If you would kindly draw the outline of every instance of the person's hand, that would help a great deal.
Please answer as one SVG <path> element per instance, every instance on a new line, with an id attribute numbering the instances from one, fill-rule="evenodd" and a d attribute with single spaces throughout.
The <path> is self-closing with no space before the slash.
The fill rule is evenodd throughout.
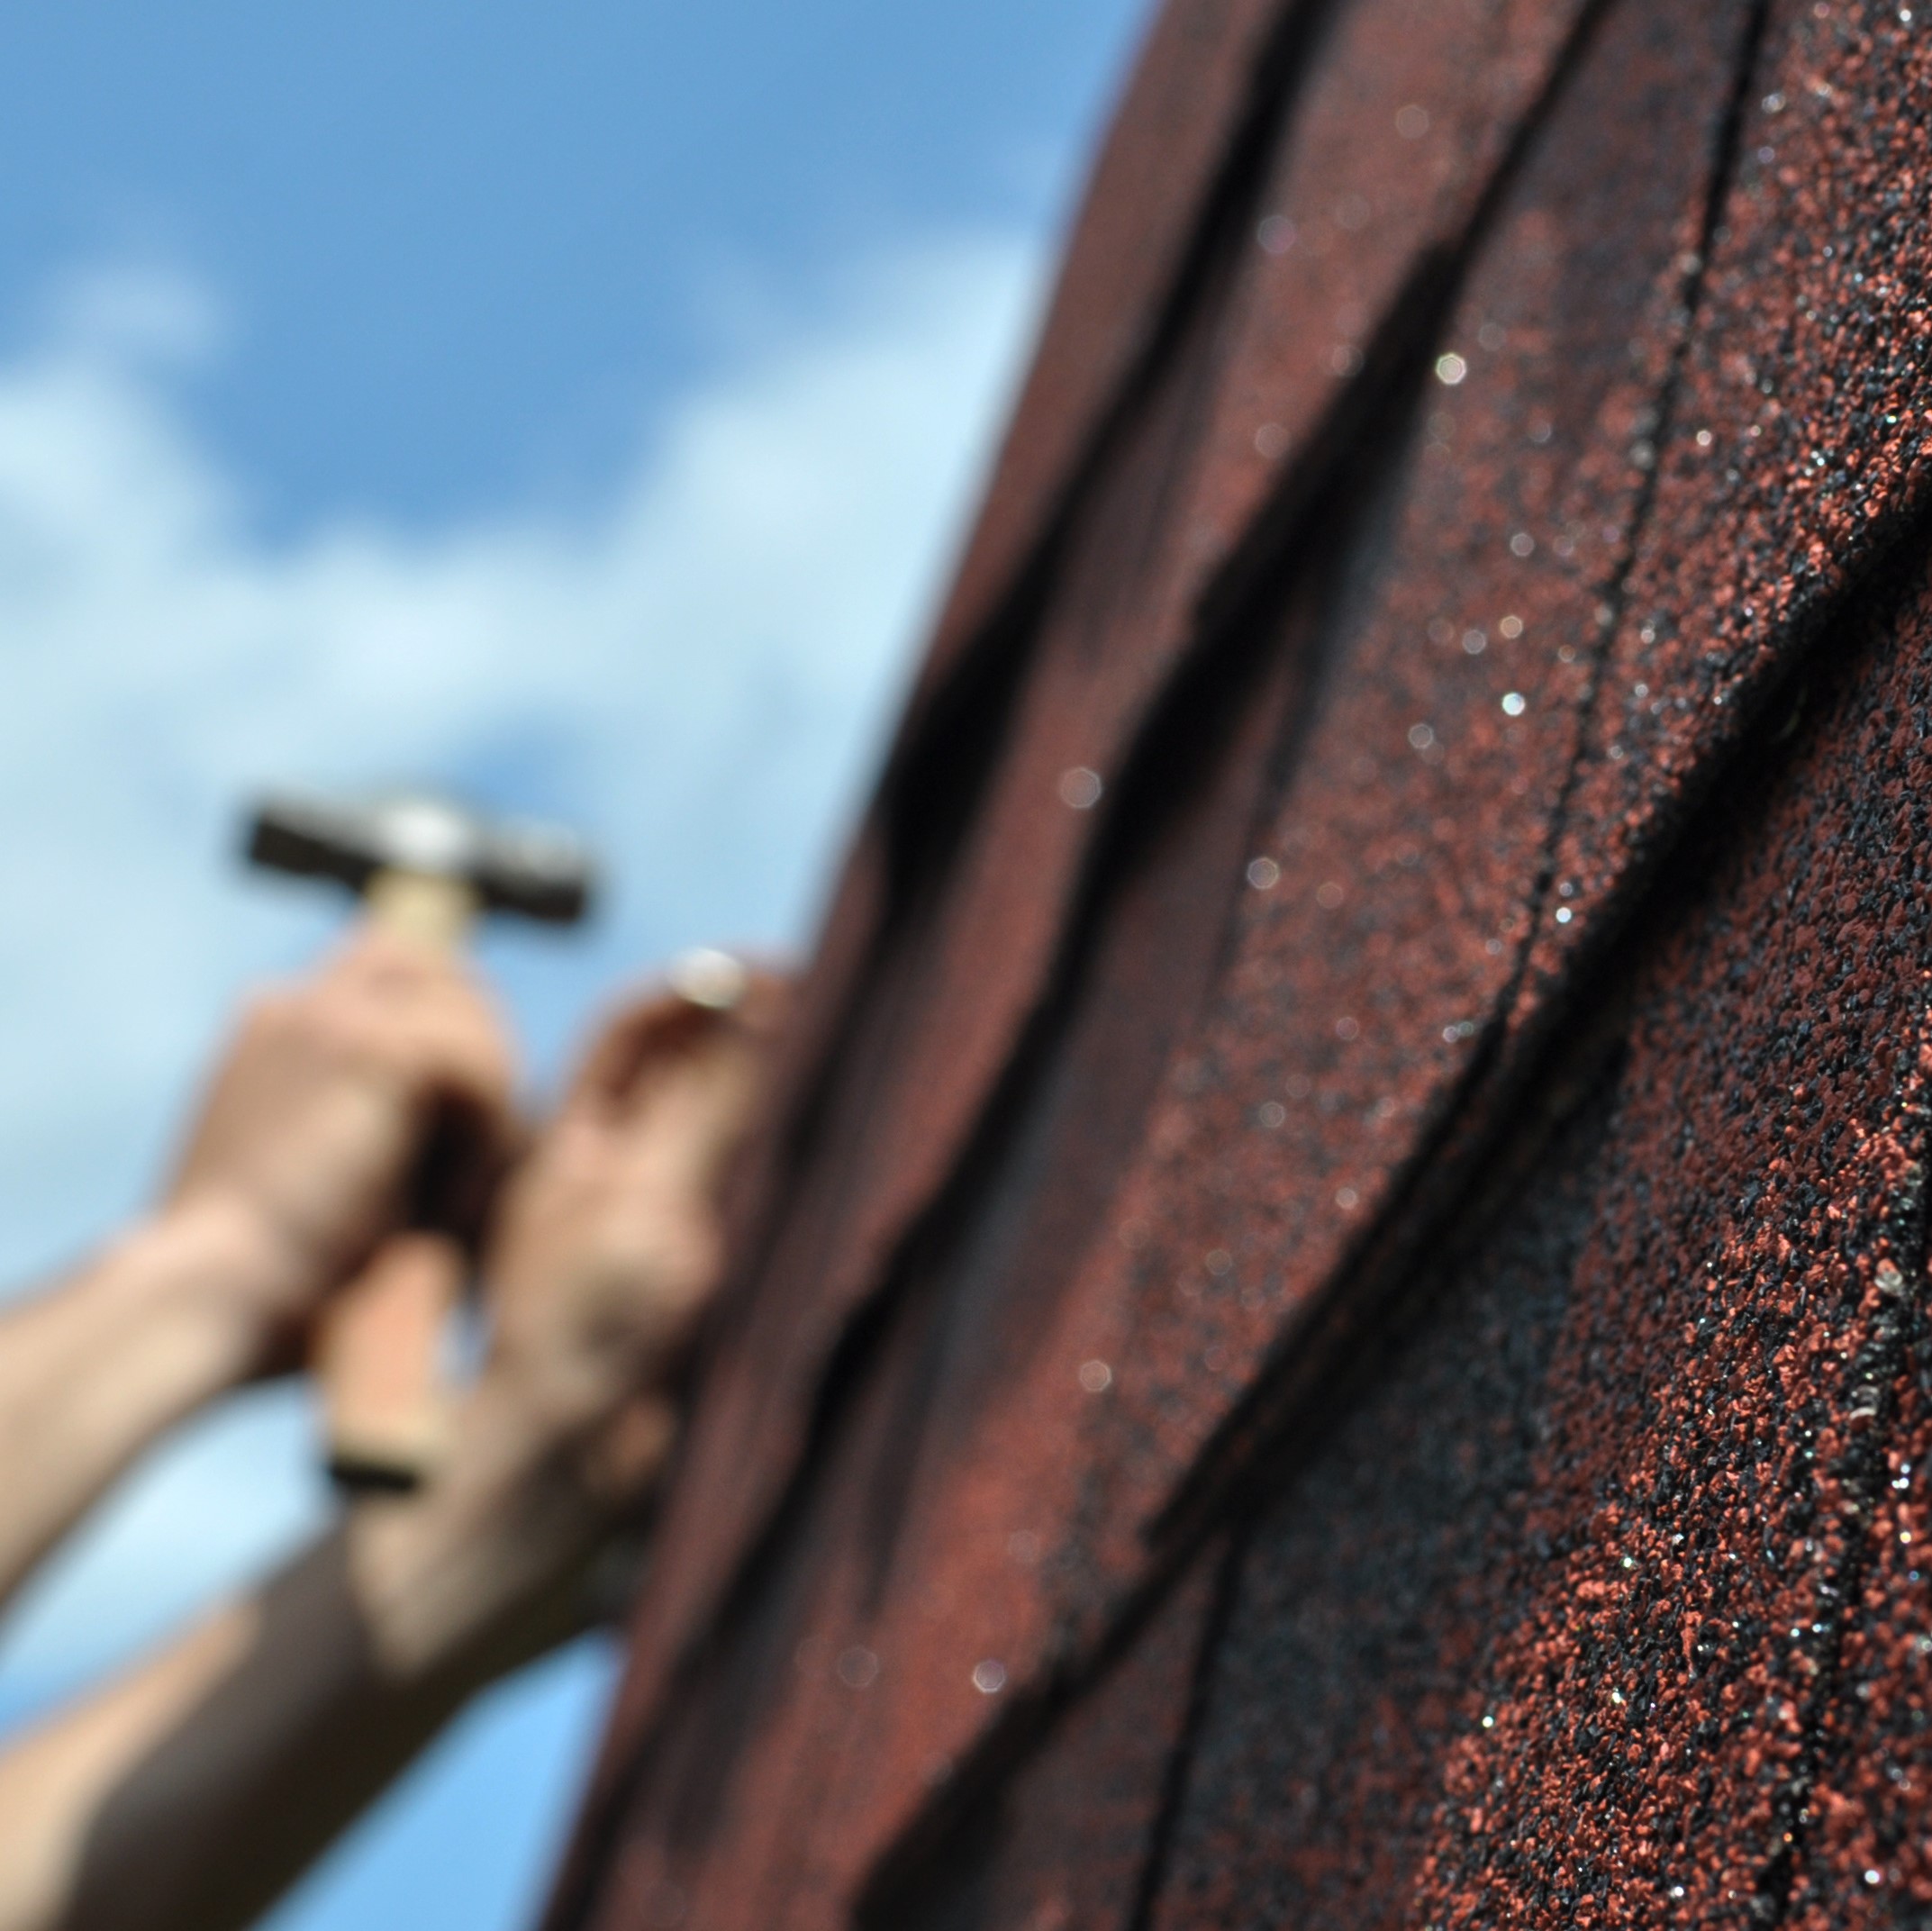
<path id="1" fill-rule="evenodd" d="M 771 1043 L 790 1003 L 787 985 L 772 975 L 748 973 L 741 997 L 721 1011 L 667 992 L 649 993 L 618 1013 L 600 1033 L 555 1116 L 502 1192 L 484 1263 L 494 1328 L 485 1373 L 551 1430 L 594 1447 L 597 1482 L 612 1490 L 635 1490 L 658 1462 L 673 1428 L 676 1374 L 721 1273 L 723 1236 L 719 1197 L 732 1158 L 759 1113 Z"/>
<path id="2" fill-rule="evenodd" d="M 253 1313 L 268 1331 L 293 1331 L 410 1211 L 430 1139 L 462 1149 L 462 1164 L 481 1173 L 502 1165 L 512 1129 L 513 1058 L 504 1029 L 481 988 L 458 961 L 407 940 L 365 931 L 313 978 L 263 994 L 246 1013 L 208 1089 L 168 1193 L 167 1210 L 175 1215 L 219 1216 L 252 1257 L 245 1274 Z"/>

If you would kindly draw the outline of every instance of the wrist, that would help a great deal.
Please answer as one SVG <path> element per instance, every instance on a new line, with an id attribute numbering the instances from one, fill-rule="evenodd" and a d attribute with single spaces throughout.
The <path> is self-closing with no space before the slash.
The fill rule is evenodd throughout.
<path id="1" fill-rule="evenodd" d="M 107 1251 L 99 1270 L 118 1291 L 159 1323 L 202 1333 L 210 1347 L 229 1355 L 236 1382 L 253 1378 L 286 1343 L 290 1323 L 317 1294 L 294 1249 L 246 1203 L 214 1192 L 170 1202 Z"/>
<path id="2" fill-rule="evenodd" d="M 279 1292 L 288 1266 L 269 1236 L 240 1205 L 213 1197 L 172 1203 L 116 1240 L 90 1270 L 87 1287 L 151 1347 L 159 1344 L 186 1370 L 191 1363 L 199 1364 L 206 1395 L 258 1373 L 279 1338 Z"/>
<path id="3" fill-rule="evenodd" d="M 404 1499 L 373 1498 L 354 1507 L 346 1530 L 350 1564 L 365 1619 L 384 1670 L 400 1681 L 456 1673 L 479 1683 L 561 1640 L 582 1626 L 582 1581 L 612 1533 L 617 1511 L 586 1473 L 581 1440 L 497 1378 L 486 1374 L 464 1398 L 445 1471 L 422 1494 Z"/>
<path id="4" fill-rule="evenodd" d="M 0 1596 L 11 1590 L 113 1479 L 156 1439 L 208 1401 L 261 1371 L 265 1333 L 244 1290 L 253 1267 L 245 1229 L 200 1208 L 168 1211 L 127 1231 L 61 1286 L 9 1311 L 0 1362 L 0 1464 L 10 1500 L 6 1520 L 0 1523 Z"/>

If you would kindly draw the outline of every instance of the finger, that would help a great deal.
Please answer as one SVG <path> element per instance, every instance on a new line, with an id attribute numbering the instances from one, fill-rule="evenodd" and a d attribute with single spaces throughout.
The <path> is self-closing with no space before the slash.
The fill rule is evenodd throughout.
<path id="1" fill-rule="evenodd" d="M 683 1098 L 691 1169 L 697 1185 L 706 1194 L 716 1198 L 730 1165 L 761 1116 L 769 1068 L 769 1055 L 766 1044 L 739 1029 L 720 1038 L 693 1068 L 689 1092 Z"/>
<path id="2" fill-rule="evenodd" d="M 295 995 L 295 1003 L 325 1037 L 367 1042 L 380 1050 L 391 1040 L 439 1023 L 442 1015 L 450 1011 L 467 1011 L 479 1025 L 502 1029 L 503 1023 L 485 984 L 454 957 L 443 957 L 377 932 L 356 940 Z"/>
<path id="3" fill-rule="evenodd" d="M 781 1033 L 792 1018 L 797 1003 L 797 984 L 794 975 L 771 967 L 753 966 L 748 968 L 745 993 L 730 1016 L 736 1029 L 766 1042 Z"/>
<path id="4" fill-rule="evenodd" d="M 315 995 L 310 1023 L 336 1050 L 395 1082 L 415 1110 L 423 1114 L 451 1104 L 475 1115 L 499 1141 L 513 1133 L 517 1064 L 509 1028 L 482 988 L 465 975 L 448 974 L 404 987 L 378 988 L 365 983 L 340 982 Z"/>
<path id="5" fill-rule="evenodd" d="M 515 1130 L 516 1056 L 507 1030 L 488 1010 L 471 1002 L 450 1000 L 429 1003 L 406 1017 L 399 1012 L 386 1020 L 397 1064 L 406 1069 L 418 1101 L 429 1108 L 456 1105 L 487 1124 L 495 1140 L 506 1143 Z"/>
<path id="6" fill-rule="evenodd" d="M 447 993 L 489 1002 L 482 983 L 459 953 L 439 951 L 371 925 L 359 926 L 310 976 L 268 984 L 251 1005 L 300 1020 L 317 1006 L 326 1011 L 340 1002 L 413 1001 Z"/>
<path id="7" fill-rule="evenodd" d="M 325 964 L 305 988 L 310 997 L 327 1002 L 344 1002 L 353 1006 L 395 1004 L 419 1005 L 425 1001 L 463 1002 L 494 1018 L 498 1008 L 488 984 L 460 952 L 435 950 L 372 927 L 358 933 Z"/>
<path id="8" fill-rule="evenodd" d="M 372 923 L 364 922 L 353 928 L 339 947 L 325 959 L 316 976 L 316 984 L 376 989 L 408 989 L 451 977 L 467 977 L 459 954 L 430 947 Z"/>
<path id="9" fill-rule="evenodd" d="M 564 1097 L 565 1112 L 589 1108 L 622 1111 L 649 1072 L 672 1057 L 680 1056 L 721 1029 L 727 1015 L 693 1003 L 675 993 L 654 987 L 632 998 L 602 1025 L 583 1057 Z"/>
<path id="10" fill-rule="evenodd" d="M 630 1104 L 615 1117 L 566 1116 L 562 1129 L 579 1123 L 611 1169 L 624 1175 L 624 1184 L 639 1201 L 716 1202 L 725 1174 L 762 1111 L 769 1057 L 763 1045 L 721 1025 L 684 1051 L 658 1057 L 639 1081 Z"/>
<path id="11" fill-rule="evenodd" d="M 714 973 L 696 993 L 677 984 L 647 986 L 605 1020 L 583 1058 L 567 1092 L 563 1110 L 596 1105 L 621 1109 L 635 1098 L 647 1075 L 671 1058 L 705 1048 L 731 1035 L 767 1041 L 781 1030 L 794 1005 L 793 981 L 778 971 L 711 952 L 703 960 L 737 966 L 738 974 L 728 1000 L 721 995 Z"/>
<path id="12" fill-rule="evenodd" d="M 468 1242 L 477 1236 L 487 1214 L 489 1203 L 521 1147 L 525 1133 L 514 1105 L 515 1065 L 503 1030 L 464 1002 L 438 1002 L 415 1013 L 388 1012 L 382 1022 L 388 1037 L 376 1048 L 409 1111 L 415 1148 L 407 1212 L 426 1225 L 444 1229 Z"/>

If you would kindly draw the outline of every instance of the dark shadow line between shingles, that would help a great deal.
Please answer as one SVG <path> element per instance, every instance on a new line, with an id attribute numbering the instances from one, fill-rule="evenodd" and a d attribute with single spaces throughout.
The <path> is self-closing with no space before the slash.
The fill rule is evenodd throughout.
<path id="1" fill-rule="evenodd" d="M 854 1917 L 858 1931 L 897 1931 L 893 1902 L 916 1888 L 921 1873 L 985 1808 L 1016 1763 L 1032 1754 L 1068 1710 L 1121 1665 L 1212 1537 L 1197 1543 L 1170 1543 L 1152 1551 L 1139 1586 L 1122 1600 L 1090 1645 L 1078 1654 L 1061 1655 L 1051 1674 L 1019 1688 L 998 1727 L 983 1735 L 973 1756 L 955 1768 L 954 1778 L 881 1857 L 862 1893 L 865 1908 Z M 1398 1311 L 1405 1320 L 1377 1334 L 1377 1352 L 1398 1350 L 1499 1218 L 1556 1133 L 1616 1080 L 1622 1044 L 1620 1015 L 1612 1011 L 1603 1023 L 1567 1044 L 1558 1100 L 1541 1116 L 1519 1124 L 1507 1156 L 1485 1174 L 1482 1197 L 1469 1205 L 1465 1225 Z M 1229 1534 L 1229 1566 L 1219 1580 L 1230 1592 L 1225 1606 L 1230 1612 L 1252 1523 L 1265 1495 L 1243 1491 L 1215 1528 Z M 1317 1435 L 1356 1401 L 1369 1386 L 1374 1366 L 1368 1352 L 1358 1350 L 1328 1388 Z M 1198 1745 L 1216 1650 L 1215 1639 L 1205 1633 L 1195 1659 L 1196 1691 L 1180 1743 L 1191 1758 Z M 1148 1860 L 1169 1855 L 1167 1832 L 1178 1825 L 1178 1810 L 1148 1832 Z M 1311 1446 L 1285 1440 L 1274 1445 L 1282 1455 Z M 1161 1881 L 1159 1872 L 1143 1871 L 1143 1890 Z M 1270 1478 L 1293 1479 L 1293 1470 L 1273 1469 Z M 1129 1919 L 1125 1931 L 1142 1931 Z"/>
<path id="2" fill-rule="evenodd" d="M 1682 296 L 1683 322 L 1655 402 L 1656 422 L 1648 438 L 1655 454 L 1637 494 L 1623 544 L 1602 602 L 1588 687 L 1579 706 L 1575 746 L 1547 826 L 1543 859 L 1530 896 L 1528 923 L 1507 990 L 1499 1004 L 1501 1018 L 1491 1035 L 1500 1051 L 1500 1033 L 1519 1005 L 1556 878 L 1557 861 L 1586 761 L 1592 731 L 1602 703 L 1610 659 L 1625 613 L 1641 546 L 1653 521 L 1664 470 L 1663 454 L 1675 422 L 1688 359 L 1696 340 L 1714 250 L 1737 174 L 1745 115 L 1755 86 L 1768 23 L 1771 0 L 1754 0 L 1742 25 L 1730 96 L 1716 138 L 1694 263 L 1685 277 Z"/>
<path id="3" fill-rule="evenodd" d="M 1189 1663 L 1185 1700 L 1148 1833 L 1148 1844 L 1121 1922 L 1122 1931 L 1146 1931 L 1164 1877 L 1166 1851 L 1180 1824 L 1193 1757 L 1202 1730 L 1212 1684 L 1212 1663 L 1234 1611 L 1248 1541 L 1246 1531 L 1230 1535 L 1228 1547 L 1217 1556 L 1215 1572 Z M 925 1895 L 935 1860 L 983 1830 L 1001 1793 L 998 1778 L 983 1776 L 948 1785 L 948 1802 L 928 1812 L 888 1848 L 869 1872 L 851 1910 L 852 1931 L 900 1931 L 908 1899 Z M 1166 1592 L 1147 1591 L 1088 1660 L 1079 1685 L 1087 1690 L 1129 1663 L 1134 1645 L 1166 1604 Z M 1070 1701 L 1070 1681 L 1023 1689 L 999 1735 L 1023 1735 L 1035 1743 L 1049 1733 Z M 999 1768 L 1010 1768 L 1028 1752 L 1002 1754 Z"/>
<path id="4" fill-rule="evenodd" d="M 1698 775 L 1673 833 L 1646 854 L 1618 920 L 1603 921 L 1572 968 L 1574 996 L 1540 1016 L 1505 1065 L 1496 1029 L 1458 1095 L 1457 1111 L 1411 1170 L 1419 1183 L 1436 1150 L 1478 1110 L 1488 1116 L 1487 1129 L 1457 1165 L 1461 1173 L 1481 1166 L 1485 1146 L 1504 1129 L 1510 1100 L 1535 1087 L 1561 1049 L 1559 1020 L 1610 997 L 1635 946 L 1638 913 L 1664 892 L 1709 816 L 1710 799 L 1743 766 L 1776 757 L 1790 732 L 1789 698 L 1802 690 L 1811 655 L 1839 612 L 1880 583 L 1923 542 L 1932 507 L 1923 490 L 1906 496 L 1875 529 L 1861 567 L 1790 619 L 1784 658 L 1752 694 L 1753 706 Z M 1160 1577 L 1178 1574 L 1189 1549 L 1255 1501 L 1253 1471 L 1291 1446 L 1308 1410 L 1293 1397 L 1244 1420 L 1245 1437 L 1224 1446 L 1222 1463 L 1184 1490 L 1155 1527 Z M 1835 1618 L 1815 1659 L 1819 1672 L 1802 1719 L 1799 1764 L 1781 1792 L 1773 1841 L 1785 1838 L 1761 1874 L 1753 1908 L 1754 1921 L 1769 1926 L 1787 1919 L 1797 1872 L 1808 1844 L 1810 1805 L 1819 1772 L 1826 1720 L 1843 1688 L 1845 1621 Z M 1737 83 L 1719 147 L 1697 273 L 1699 298 L 1740 159 L 1742 129 L 1768 32 L 1769 0 L 1757 0 L 1744 32 Z M 1375 1276 L 1385 1292 L 1455 1213 L 1454 1188 L 1424 1205 L 1400 1242 L 1362 1257 L 1296 1343 L 1329 1360 L 1318 1340 L 1339 1298 L 1354 1300 L 1366 1275 Z M 1883 1496 L 1886 1431 L 1874 1426 L 1833 1473 L 1869 1513 Z M 1858 1373 L 1882 1388 L 1894 1386 L 1908 1360 L 1909 1338 L 1900 1335 L 1861 1357 Z M 1868 1537 L 1854 1537 L 1833 1580 L 1841 1604 L 1849 1605 L 1873 1558 Z M 1924 1200 L 1907 1202 L 1892 1229 L 1901 1251 L 1922 1260 L 1929 1239 Z M 1582 765 L 1580 757 L 1569 774 L 1538 888 L 1538 910 L 1547 907 L 1560 832 Z M 1655 474 L 1633 527 L 1611 602 L 1621 611 L 1637 541 L 1655 503 Z M 1695 299 L 1662 400 L 1660 431 L 1681 389 L 1684 360 L 1695 340 Z M 1598 703 L 1605 651 L 1616 630 L 1614 619 L 1602 630 L 1590 706 Z M 1527 941 L 1502 1013 L 1511 1011 L 1528 968 Z M 1932 1136 L 1932 1120 L 1922 1104 L 1913 1116 L 1922 1143 Z M 1392 1207 L 1387 1219 L 1400 1218 L 1420 1187 Z"/>
<path id="5" fill-rule="evenodd" d="M 1015 695 L 1039 606 L 1111 465 L 1193 330 L 1203 294 L 1211 288 L 1231 238 L 1250 225 L 1271 159 L 1293 126 L 1296 108 L 1341 0 L 1297 0 L 1287 7 L 1258 58 L 1234 131 L 1202 201 L 1193 233 L 1138 349 L 1057 494 L 1057 500 L 1007 593 L 948 676 L 903 727 L 881 780 L 877 810 L 882 817 L 919 813 L 911 797 L 936 746 L 959 735 L 960 713 L 975 709 L 977 687 L 994 682 L 1005 687 L 1004 704 Z M 997 744 L 987 744 L 976 780 L 982 784 L 996 761 Z M 916 856 L 922 869 L 941 855 L 921 848 Z"/>
<path id="6" fill-rule="evenodd" d="M 1085 1011 L 1110 911 L 1131 888 L 1176 814 L 1210 785 L 1240 727 L 1242 708 L 1265 691 L 1283 649 L 1299 650 L 1286 690 L 1268 697 L 1282 717 L 1250 813 L 1264 812 L 1282 760 L 1305 734 L 1326 663 L 1320 645 L 1331 630 L 1326 617 L 1339 594 L 1332 564 L 1347 554 L 1346 533 L 1367 513 L 1380 479 L 1374 464 L 1355 463 L 1321 503 L 1277 575 L 1279 595 L 1272 621 L 1233 628 L 1219 650 L 1188 653 L 1127 751 L 1109 811 L 1077 876 L 1062 939 L 1035 1003 L 948 1181 L 910 1230 L 885 1283 L 895 1319 L 926 1319 L 930 1330 L 922 1355 L 928 1378 L 939 1372 L 951 1330 L 934 1298 L 947 1289 L 921 1256 L 950 1252 L 957 1233 L 997 1185 L 1002 1164 L 1063 1066 Z M 890 1470 L 874 1544 L 873 1597 L 883 1592 L 903 1509 L 921 1455 L 916 1436 Z M 1202 977 L 1203 987 L 1216 982 L 1235 937 L 1232 891 Z M 1412 412 L 1392 385 L 1364 391 L 1393 431 Z M 1380 447 L 1373 416 L 1356 422 L 1361 447 Z M 1176 1044 L 1193 1010 L 1166 1020 Z M 1358 443 L 1354 434 L 1337 437 L 1340 464 Z M 925 1396 L 910 1376 L 908 1400 L 918 1412 Z M 1305 595 L 1306 621 L 1290 606 Z"/>
<path id="7" fill-rule="evenodd" d="M 1132 1905 L 1124 1922 L 1123 1931 L 1153 1931 L 1154 1920 L 1167 1878 L 1187 1799 L 1195 1758 L 1205 1730 L 1221 1645 L 1233 1620 L 1251 1535 L 1245 1527 L 1230 1533 L 1228 1547 L 1220 1556 L 1211 1600 L 1203 1620 L 1192 1663 L 1187 1703 L 1180 1730 L 1165 1767 L 1159 1800 L 1148 1834 L 1148 1844 Z"/>
<path id="8" fill-rule="evenodd" d="M 1293 125 L 1295 110 L 1341 0 L 1294 0 L 1258 59 L 1235 131 L 1203 195 L 1195 230 L 1141 345 L 1057 494 L 1057 501 L 1011 582 L 947 675 L 903 724 L 889 749 L 864 822 L 877 828 L 884 851 L 886 902 L 865 958 L 852 973 L 844 1011 L 830 1027 L 817 1076 L 809 1083 L 785 1137 L 785 1165 L 795 1166 L 824 1112 L 836 1070 L 864 1008 L 866 985 L 926 897 L 931 880 L 944 875 L 1010 738 L 1028 657 L 1066 557 L 1115 453 L 1157 389 L 1171 358 L 1185 342 L 1203 291 L 1212 286 L 1216 261 L 1258 204 L 1266 166 Z"/>
<path id="9" fill-rule="evenodd" d="M 1309 1353 L 1329 1355 L 1321 1337 L 1344 1303 L 1356 1310 L 1382 1285 L 1440 1231 L 1438 1222 L 1454 1211 L 1460 1187 L 1440 1184 L 1443 1156 L 1461 1139 L 1454 1168 L 1461 1175 L 1480 1165 L 1487 1144 L 1506 1132 L 1510 1100 L 1533 1084 L 1558 1017 L 1555 1001 L 1510 1052 L 1508 1029 L 1523 993 L 1535 946 L 1554 886 L 1557 856 L 1584 766 L 1592 721 L 1602 699 L 1605 669 L 1623 612 L 1637 555 L 1654 512 L 1663 467 L 1660 459 L 1646 473 L 1616 564 L 1606 576 L 1589 687 L 1578 706 L 1575 747 L 1546 830 L 1544 852 L 1528 896 L 1528 920 L 1514 966 L 1474 1053 L 1396 1183 L 1390 1203 L 1347 1259 L 1308 1317 L 1275 1344 L 1275 1364 Z M 1737 168 L 1737 144 L 1768 22 L 1769 0 L 1755 0 L 1743 23 L 1729 99 L 1713 144 L 1696 265 L 1684 280 L 1683 305 L 1686 313 L 1657 394 L 1654 445 L 1661 451 L 1673 421 L 1705 292 L 1710 259 Z M 1292 1424 L 1273 1375 L 1265 1370 L 1149 1531 L 1161 1541 L 1197 1516 L 1211 1517 L 1230 1468 L 1266 1454 L 1265 1439 Z M 1625 921 L 1605 922 L 1592 950 L 1601 956 L 1620 935 L 1640 893 L 1631 893 Z M 1590 978 L 1580 946 L 1576 981 Z M 1663 852 L 1655 855 L 1653 873 L 1662 868 Z M 1698 814 L 1685 813 L 1685 830 Z"/>
<path id="10" fill-rule="evenodd" d="M 1258 1377 L 1250 1399 L 1234 1410 L 1173 1500 L 1149 1529 L 1155 1541 L 1195 1536 L 1206 1521 L 1218 1519 L 1223 1491 L 1238 1485 L 1242 1468 L 1265 1450 L 1258 1446 L 1280 1429 L 1302 1383 L 1292 1364 L 1329 1356 L 1325 1338 L 1344 1303 L 1358 1315 L 1454 1215 L 1458 1183 L 1477 1162 L 1510 1107 L 1543 1074 L 1561 1022 L 1590 1002 L 1582 989 L 1601 984 L 1605 961 L 1619 956 L 1627 934 L 1683 848 L 1707 818 L 1711 801 L 1746 758 L 1773 735 L 1782 737 L 1792 693 L 1801 693 L 1812 656 L 1843 609 L 1925 540 L 1932 509 L 1932 479 L 1923 479 L 1873 523 L 1868 543 L 1853 573 L 1795 609 L 1786 621 L 1782 658 L 1732 703 L 1730 732 L 1685 780 L 1673 829 L 1635 858 L 1625 875 L 1622 902 L 1596 920 L 1577 947 L 1565 977 L 1571 996 L 1547 1002 L 1503 1051 L 1502 1030 L 1492 1023 L 1436 1129 L 1421 1146 L 1397 1185 L 1394 1200 L 1302 1323 L 1276 1346 L 1274 1369 Z M 1458 1135 L 1470 1137 L 1450 1170 L 1442 1156 Z"/>

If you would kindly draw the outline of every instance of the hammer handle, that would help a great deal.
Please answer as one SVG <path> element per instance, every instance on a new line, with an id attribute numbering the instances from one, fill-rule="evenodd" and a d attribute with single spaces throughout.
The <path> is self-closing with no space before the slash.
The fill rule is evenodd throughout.
<path id="1" fill-rule="evenodd" d="M 410 1493 L 434 1474 L 446 1445 L 449 1414 L 440 1384 L 439 1359 L 446 1322 L 461 1284 L 465 1257 L 453 1239 L 432 1233 L 407 1232 L 391 1236 L 361 1274 L 327 1309 L 313 1337 L 313 1362 L 322 1392 L 328 1471 L 338 1487 L 351 1492 Z"/>
<path id="2" fill-rule="evenodd" d="M 371 924 L 397 936 L 440 951 L 455 951 L 465 942 L 477 914 L 478 902 L 475 888 L 461 879 L 396 869 L 377 872 L 364 890 L 365 914 Z"/>
<path id="3" fill-rule="evenodd" d="M 339 1486 L 350 1491 L 408 1492 L 431 1478 L 440 1457 L 447 1430 L 447 1402 L 440 1372 L 440 1342 L 461 1287 L 464 1260 L 453 1240 L 424 1231 L 395 1236 L 380 1250 L 367 1268 L 322 1310 L 312 1340 L 312 1362 L 321 1385 L 329 1471 Z M 364 895 L 369 922 L 414 943 L 449 951 L 461 946 L 477 913 L 476 893 L 463 881 L 404 871 L 385 871 L 372 880 Z"/>

